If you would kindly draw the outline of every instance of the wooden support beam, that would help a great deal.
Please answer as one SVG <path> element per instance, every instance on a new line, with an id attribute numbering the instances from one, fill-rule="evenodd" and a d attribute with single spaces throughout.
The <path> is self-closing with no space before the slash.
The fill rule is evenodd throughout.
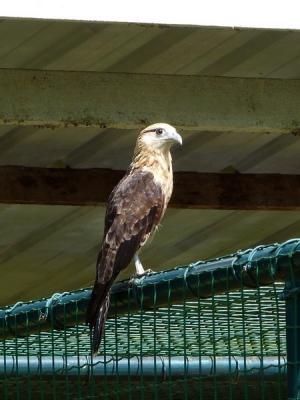
<path id="1" fill-rule="evenodd" d="M 183 129 L 215 131 L 260 132 L 290 132 L 299 133 L 300 123 L 299 111 L 300 97 L 300 80 L 265 79 L 200 76 L 130 74 L 90 72 L 0 69 L 0 123 L 36 125 L 43 127 L 70 126 L 93 126 L 140 129 L 153 122 L 167 122 Z"/>
<path id="2" fill-rule="evenodd" d="M 258 174 L 230 174 L 183 172 L 174 172 L 174 190 L 169 206 L 175 208 L 208 209 L 264 210 L 300 210 L 300 175 Z M 81 205 L 88 206 L 105 204 L 112 189 L 124 175 L 126 171 L 118 171 L 103 169 L 67 169 L 35 168 L 6 166 L 0 168 L 0 203 L 63 205 Z"/>

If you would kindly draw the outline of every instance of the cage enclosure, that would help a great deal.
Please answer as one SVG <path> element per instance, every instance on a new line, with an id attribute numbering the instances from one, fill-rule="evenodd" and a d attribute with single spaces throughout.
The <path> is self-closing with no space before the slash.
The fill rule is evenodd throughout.
<path id="1" fill-rule="evenodd" d="M 87 303 L 91 292 L 90 288 L 54 295 L 52 297 L 5 307 L 0 310 L 0 327 L 2 339 L 0 346 L 0 391 L 2 399 L 159 399 L 164 397 L 171 399 L 300 399 L 298 381 L 300 356 L 298 299 L 300 272 L 300 239 L 292 239 L 284 243 L 258 247 L 219 258 L 179 267 L 130 281 L 120 281 L 113 286 L 110 310 L 105 333 L 98 356 L 93 358 L 91 348 L 91 334 L 84 322 Z"/>

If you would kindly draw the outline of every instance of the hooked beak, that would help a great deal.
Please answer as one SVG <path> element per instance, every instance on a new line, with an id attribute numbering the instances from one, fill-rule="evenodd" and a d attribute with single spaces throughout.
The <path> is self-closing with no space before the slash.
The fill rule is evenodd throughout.
<path id="1" fill-rule="evenodd" d="M 168 141 L 172 143 L 170 144 L 178 143 L 182 145 L 182 137 L 176 132 L 178 131 L 175 131 L 171 133 L 168 136 Z"/>

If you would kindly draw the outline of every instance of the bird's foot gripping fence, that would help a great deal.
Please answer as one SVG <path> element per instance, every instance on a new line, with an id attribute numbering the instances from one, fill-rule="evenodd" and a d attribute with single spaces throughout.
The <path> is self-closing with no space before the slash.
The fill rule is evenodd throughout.
<path id="1" fill-rule="evenodd" d="M 0 312 L 0 326 L 2 341 L 0 348 L 0 399 L 156 399 L 300 399 L 300 307 L 299 303 L 300 279 L 300 239 L 294 239 L 278 245 L 261 246 L 221 258 L 180 267 L 145 277 L 141 280 L 119 282 L 113 286 L 111 305 L 104 338 L 98 357 L 92 357 L 90 332 L 84 324 L 86 308 L 91 290 L 81 290 L 71 293 L 55 294 L 50 298 L 3 308 Z"/>

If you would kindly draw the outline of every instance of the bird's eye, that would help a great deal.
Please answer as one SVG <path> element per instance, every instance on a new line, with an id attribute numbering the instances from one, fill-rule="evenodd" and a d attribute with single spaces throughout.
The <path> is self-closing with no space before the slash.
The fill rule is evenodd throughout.
<path id="1" fill-rule="evenodd" d="M 156 132 L 157 135 L 161 135 L 163 133 L 163 129 L 161 128 L 157 128 L 155 132 Z"/>

